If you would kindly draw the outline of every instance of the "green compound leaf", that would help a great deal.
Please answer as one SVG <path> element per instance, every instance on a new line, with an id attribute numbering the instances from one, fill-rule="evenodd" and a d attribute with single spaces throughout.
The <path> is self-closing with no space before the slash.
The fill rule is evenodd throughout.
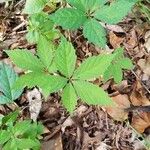
<path id="1" fill-rule="evenodd" d="M 53 56 L 53 52 L 54 46 L 53 47 L 52 43 L 51 43 L 44 37 L 42 36 L 41 35 L 38 43 L 37 46 L 37 54 L 39 57 L 39 58 L 45 67 L 45 68 L 49 68 L 50 67 Z"/>
<path id="2" fill-rule="evenodd" d="M 86 20 L 87 19 L 85 15 L 82 11 L 72 8 L 64 8 L 57 10 L 51 17 L 51 18 L 55 23 L 57 25 L 61 26 L 65 29 L 76 29 L 82 26 L 83 24 Z"/>
<path id="3" fill-rule="evenodd" d="M 10 113 L 2 118 L 2 124 L 4 125 L 8 125 L 9 127 L 10 123 L 12 125 L 16 120 L 19 114 L 19 111 L 17 110 L 15 111 L 11 113 Z"/>
<path id="4" fill-rule="evenodd" d="M 112 61 L 113 58 L 112 55 L 109 55 L 105 54 L 107 55 L 102 55 L 94 56 L 90 57 L 83 62 L 75 71 L 73 77 L 75 79 L 82 79 L 84 80 L 91 79 L 99 77 L 99 76 L 104 74 L 107 69 L 110 65 Z"/>
<path id="5" fill-rule="evenodd" d="M 84 81 L 73 81 L 73 84 L 78 96 L 82 99 L 80 100 L 82 100 L 88 104 L 90 104 L 97 105 L 97 104 L 105 106 L 112 105 L 113 103 L 113 102 L 106 92 L 101 88 L 91 83 Z"/>
<path id="6" fill-rule="evenodd" d="M 54 76 L 36 72 L 37 73 L 32 72 L 21 76 L 16 82 L 14 85 L 14 88 L 17 89 L 22 87 L 23 88 L 27 86 L 27 87 L 32 88 L 36 86 L 40 87 L 41 88 L 44 95 L 46 97 L 51 93 L 56 92 L 63 88 L 67 82 L 67 79 L 64 78 L 59 76 Z"/>
<path id="7" fill-rule="evenodd" d="M 123 75 L 122 69 L 132 69 L 133 67 L 133 65 L 130 59 L 129 58 L 125 58 L 123 54 L 123 48 L 119 48 L 117 49 L 116 49 L 114 54 L 112 62 L 105 72 L 103 77 L 104 79 L 104 81 L 106 81 L 111 78 L 113 77 L 115 82 L 118 83 L 120 83 L 122 81 Z"/>
<path id="8" fill-rule="evenodd" d="M 62 102 L 64 106 L 67 110 L 68 111 L 70 112 L 68 113 L 73 113 L 74 110 L 76 105 L 77 105 L 77 96 L 73 87 L 71 83 L 68 83 L 64 89 L 63 90 L 62 98 Z"/>
<path id="9" fill-rule="evenodd" d="M 86 10 L 85 9 L 85 8 L 82 3 L 82 0 L 66 0 L 67 2 L 68 3 L 72 6 L 82 11 Z"/>
<path id="10" fill-rule="evenodd" d="M 40 149 L 40 143 L 38 137 L 40 135 L 43 133 L 44 126 L 40 123 L 34 122 L 35 123 L 31 123 L 31 120 L 16 121 L 19 114 L 19 110 L 17 110 L 11 113 L 10 113 L 2 118 L 2 124 L 0 134 L 0 145 L 2 149 L 7 150 L 16 150 L 21 149 L 19 150 L 28 149 L 33 149 L 35 150 Z"/>
<path id="11" fill-rule="evenodd" d="M 48 1 L 49 0 L 27 0 L 25 6 L 24 10 L 22 11 L 27 14 L 32 14 L 41 12 Z"/>
<path id="12" fill-rule="evenodd" d="M 97 46 L 102 47 L 104 48 L 106 45 L 106 32 L 105 30 L 100 24 L 97 20 L 93 19 L 88 19 L 90 20 L 86 21 L 83 27 L 83 32 L 84 36 L 88 39 L 89 42 L 91 42 Z"/>
<path id="13" fill-rule="evenodd" d="M 25 120 L 23 121 L 18 121 L 20 122 L 17 121 L 13 128 L 13 129 L 15 136 L 17 136 L 23 134 L 29 129 L 31 128 L 31 121 L 29 120 Z"/>
<path id="14" fill-rule="evenodd" d="M 0 104 L 6 104 L 14 102 L 12 101 L 14 100 L 11 100 L 5 96 L 4 95 L 0 95 Z"/>
<path id="15" fill-rule="evenodd" d="M 40 142 L 37 140 L 23 138 L 21 139 L 15 139 L 16 147 L 19 149 L 23 149 L 21 150 L 26 149 L 33 149 L 34 147 L 38 147 L 39 149 L 40 145 Z"/>
<path id="16" fill-rule="evenodd" d="M 6 142 L 11 138 L 11 133 L 10 132 L 5 130 L 1 130 L 0 133 L 0 145 L 2 145 Z"/>
<path id="17" fill-rule="evenodd" d="M 28 32 L 26 36 L 26 37 L 28 41 L 28 42 L 33 43 L 39 43 L 40 41 L 40 36 L 42 36 L 51 41 L 59 37 L 60 36 L 58 30 L 57 31 L 54 27 L 54 24 L 51 19 L 50 21 L 49 15 L 48 15 L 44 13 L 36 13 L 38 14 L 34 14 L 29 17 L 29 24 L 27 30 L 28 28 Z"/>
<path id="18" fill-rule="evenodd" d="M 23 138 L 21 139 L 15 138 L 10 140 L 3 146 L 3 150 L 11 150 L 9 149 L 13 150 L 11 149 L 15 150 L 22 149 L 20 150 L 27 149 L 40 149 L 40 142 L 37 140 Z"/>
<path id="19" fill-rule="evenodd" d="M 6 52 L 13 62 L 19 67 L 26 70 L 36 71 L 40 72 L 38 71 L 42 71 L 44 66 L 42 64 L 39 59 L 30 52 L 28 50 L 24 49 L 20 50 L 21 49 L 16 49 L 14 50 L 9 51 L 7 50 Z"/>
<path id="20" fill-rule="evenodd" d="M 11 139 L 13 140 L 10 140 L 4 145 L 2 149 L 5 150 L 11 150 L 9 149 L 17 150 L 17 145 L 16 147 L 15 139 Z"/>
<path id="21" fill-rule="evenodd" d="M 21 95 L 22 91 L 21 89 L 16 90 L 12 89 L 12 86 L 18 78 L 17 72 L 16 74 L 15 72 L 10 66 L 3 63 L 0 63 L 0 83 L 1 81 L 0 86 L 0 90 L 3 94 L 4 95 L 0 95 L 0 104 L 4 104 L 11 103 L 15 100 Z"/>
<path id="22" fill-rule="evenodd" d="M 121 68 L 124 69 L 133 69 L 133 65 L 132 61 L 128 58 L 124 58 L 122 59 L 118 62 Z"/>
<path id="23" fill-rule="evenodd" d="M 28 32 L 26 35 L 26 39 L 27 39 L 29 43 L 33 43 L 38 42 L 40 37 L 40 33 L 36 30 L 30 31 L 29 29 Z"/>
<path id="24" fill-rule="evenodd" d="M 55 53 L 55 62 L 58 69 L 61 73 L 67 77 L 71 77 L 71 75 L 72 75 L 75 68 L 76 61 L 76 57 L 75 50 L 70 42 L 68 42 L 64 37 L 63 39 L 62 37 L 61 42 L 58 48 Z"/>
<path id="25" fill-rule="evenodd" d="M 120 83 L 122 81 L 123 75 L 122 69 L 118 63 L 114 64 L 116 65 L 113 65 L 112 71 L 112 75 L 114 79 L 114 80 L 116 83 Z"/>
<path id="26" fill-rule="evenodd" d="M 135 3 L 137 1 L 133 0 L 134 1 L 130 0 L 116 0 L 109 5 L 111 6 L 107 5 L 106 5 L 95 12 L 94 16 L 95 18 L 100 20 L 109 24 L 115 24 L 121 21 L 129 12 Z"/>
<path id="27" fill-rule="evenodd" d="M 103 76 L 104 81 L 106 81 L 110 79 L 111 78 L 112 78 L 113 67 L 114 66 L 110 65 L 105 72 Z"/>
<path id="28" fill-rule="evenodd" d="M 92 12 L 99 8 L 107 2 L 107 0 L 67 0 L 68 3 L 73 6 L 76 7 L 76 8 L 86 12 L 90 11 L 91 12 Z"/>
<path id="29" fill-rule="evenodd" d="M 54 59 L 53 59 L 51 64 L 48 69 L 48 72 L 51 73 L 57 72 L 57 69 L 56 64 Z"/>
<path id="30" fill-rule="evenodd" d="M 35 122 L 31 124 L 30 123 L 30 128 L 27 130 L 26 131 L 23 135 L 25 136 L 23 137 L 27 137 L 33 139 L 37 137 L 39 135 L 43 134 L 44 128 L 44 126 L 40 123 Z"/>

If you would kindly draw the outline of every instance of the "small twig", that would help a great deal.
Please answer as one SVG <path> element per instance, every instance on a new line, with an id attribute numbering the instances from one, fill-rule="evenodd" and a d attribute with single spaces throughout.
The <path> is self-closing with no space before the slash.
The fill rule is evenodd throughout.
<path id="1" fill-rule="evenodd" d="M 23 112 L 25 109 L 31 107 L 29 105 L 27 106 L 25 106 L 21 108 L 20 112 Z"/>
<path id="2" fill-rule="evenodd" d="M 55 130 L 49 135 L 44 138 L 45 141 L 48 141 L 49 140 L 59 132 L 60 132 L 61 128 L 61 125 L 57 125 L 59 126 L 56 126 Z"/>
<path id="3" fill-rule="evenodd" d="M 84 35 L 82 34 L 78 36 L 72 41 L 74 42 L 78 39 Z"/>
<path id="4" fill-rule="evenodd" d="M 150 105 L 146 106 L 132 106 L 129 108 L 128 108 L 124 110 L 128 112 L 135 111 L 139 111 L 146 112 L 150 112 Z"/>
<path id="5" fill-rule="evenodd" d="M 14 28 L 12 31 L 16 31 L 26 25 L 26 22 L 25 21 L 23 22 Z"/>
<path id="6" fill-rule="evenodd" d="M 111 97 L 114 97 L 120 94 L 119 91 L 115 91 L 117 92 L 114 92 L 108 95 Z"/>
<path id="7" fill-rule="evenodd" d="M 20 4 L 24 2 L 24 0 L 20 0 L 17 4 L 15 4 L 14 8 L 15 8 Z"/>
<path id="8" fill-rule="evenodd" d="M 17 32 L 17 34 L 23 34 L 29 32 L 26 30 L 22 31 Z"/>

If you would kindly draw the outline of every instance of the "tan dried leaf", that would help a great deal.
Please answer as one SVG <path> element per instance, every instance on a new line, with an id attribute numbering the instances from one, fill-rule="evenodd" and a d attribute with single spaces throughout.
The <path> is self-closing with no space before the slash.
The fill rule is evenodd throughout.
<path id="1" fill-rule="evenodd" d="M 124 111 L 124 109 L 130 107 L 130 102 L 127 95 L 123 94 L 125 95 L 119 95 L 112 97 L 112 99 L 115 103 L 116 101 L 117 106 L 115 107 L 106 107 L 106 110 L 109 115 L 114 119 L 118 121 L 123 121 L 127 119 L 128 117 L 128 113 Z"/>
<path id="2" fill-rule="evenodd" d="M 109 35 L 110 44 L 114 47 L 112 48 L 116 48 L 120 47 L 121 43 L 123 43 L 124 39 L 124 38 L 117 36 L 115 36 L 117 35 L 113 33 L 115 32 L 110 32 Z"/>
<path id="3" fill-rule="evenodd" d="M 125 33 L 125 31 L 121 26 L 117 25 L 108 25 L 108 23 L 105 27 L 109 30 L 113 31 L 117 33 Z"/>
<path id="4" fill-rule="evenodd" d="M 130 34 L 127 35 L 127 42 L 123 44 L 128 48 L 131 49 L 137 46 L 137 36 L 135 30 L 132 30 Z"/>
<path id="5" fill-rule="evenodd" d="M 130 100 L 133 105 L 136 106 L 143 106 L 150 105 L 150 102 L 148 98 L 143 94 L 141 90 L 142 88 L 141 83 L 137 81 L 133 90 L 130 96 Z"/>
<path id="6" fill-rule="evenodd" d="M 137 64 L 138 64 L 138 65 L 144 73 L 150 76 L 150 57 L 146 59 L 140 59 Z"/>
<path id="7" fill-rule="evenodd" d="M 142 112 L 139 113 L 133 116 L 131 125 L 140 133 L 143 133 L 147 127 L 148 128 L 150 125 L 150 113 Z"/>

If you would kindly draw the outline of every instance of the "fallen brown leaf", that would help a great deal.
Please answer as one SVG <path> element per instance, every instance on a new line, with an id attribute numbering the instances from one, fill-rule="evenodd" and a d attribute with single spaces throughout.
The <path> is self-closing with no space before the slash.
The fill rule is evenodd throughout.
<path id="1" fill-rule="evenodd" d="M 107 29 L 113 31 L 117 33 L 125 33 L 125 31 L 121 26 L 117 25 L 108 25 L 107 23 L 106 27 Z"/>
<path id="2" fill-rule="evenodd" d="M 150 105 L 150 102 L 148 98 L 143 94 L 141 90 L 142 88 L 142 86 L 140 82 L 138 81 L 137 81 L 133 90 L 130 96 L 130 100 L 133 105 L 136 106 L 145 106 Z"/>
<path id="3" fill-rule="evenodd" d="M 150 57 L 146 58 L 148 59 L 140 59 L 137 64 L 138 64 L 138 65 L 144 73 L 150 76 L 150 68 L 149 70 L 150 66 Z"/>
<path id="4" fill-rule="evenodd" d="M 130 92 L 130 85 L 128 85 L 128 81 L 127 80 L 123 80 L 122 82 L 118 84 L 114 84 L 112 85 L 112 89 L 114 89 L 114 90 L 119 92 L 121 94 L 126 94 Z"/>
<path id="5" fill-rule="evenodd" d="M 136 92 L 132 92 L 131 96 L 130 97 L 131 103 L 135 106 L 145 106 L 150 105 L 150 101 L 144 96 L 143 98 L 140 93 Z"/>
<path id="6" fill-rule="evenodd" d="M 146 112 L 142 111 L 144 112 L 139 112 L 138 110 L 137 114 L 135 111 L 133 114 L 131 125 L 140 133 L 143 133 L 144 132 L 146 128 L 150 126 L 150 113 Z M 150 102 L 148 98 L 143 94 L 142 90 L 142 86 L 140 82 L 138 81 L 137 81 L 133 90 L 130 96 L 130 100 L 133 105 L 136 106 L 146 106 L 150 105 Z"/>
<path id="7" fill-rule="evenodd" d="M 143 133 L 147 127 L 148 128 L 150 125 L 150 113 L 141 112 L 133 116 L 131 125 L 140 133 Z"/>
<path id="8" fill-rule="evenodd" d="M 117 106 L 115 107 L 106 107 L 106 110 L 109 115 L 114 119 L 118 121 L 123 121 L 127 119 L 128 117 L 128 113 L 124 111 L 124 109 L 130 107 L 130 103 L 127 95 L 123 94 L 125 95 L 119 95 L 112 97 L 112 99 L 115 103 L 116 101 Z"/>
<path id="9" fill-rule="evenodd" d="M 112 48 L 116 48 L 120 47 L 121 43 L 123 43 L 124 38 L 120 37 L 115 34 L 113 33 L 115 32 L 110 32 L 109 35 L 110 44 L 114 47 Z"/>
<path id="10" fill-rule="evenodd" d="M 130 34 L 128 34 L 126 38 L 127 40 L 124 44 L 126 48 L 131 49 L 135 47 L 136 47 L 137 43 L 137 38 L 135 30 L 132 30 Z"/>

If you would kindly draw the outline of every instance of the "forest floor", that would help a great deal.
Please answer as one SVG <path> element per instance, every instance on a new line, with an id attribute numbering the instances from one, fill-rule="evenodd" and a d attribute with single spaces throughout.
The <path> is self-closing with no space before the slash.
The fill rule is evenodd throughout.
<path id="1" fill-rule="evenodd" d="M 60 96 L 57 94 L 51 94 L 46 102 L 43 101 L 38 120 L 44 124 L 45 128 L 42 141 L 42 149 L 45 150 L 120 150 L 142 150 L 150 148 L 150 108 L 144 109 L 143 107 L 133 108 L 127 111 L 123 110 L 132 106 L 143 106 L 147 105 L 150 106 L 150 38 L 150 22 L 139 12 L 135 8 L 134 12 L 130 13 L 123 21 L 116 25 L 106 25 L 108 32 L 108 45 L 105 49 L 109 50 L 117 48 L 119 46 L 123 46 L 125 50 L 125 55 L 133 61 L 134 69 L 130 71 L 124 71 L 123 81 L 119 84 L 115 84 L 111 79 L 103 85 L 100 80 L 96 80 L 95 83 L 102 86 L 109 94 L 112 98 L 121 107 L 117 108 L 107 108 L 96 106 L 89 106 L 83 103 L 79 102 L 73 116 L 69 115 L 62 106 L 60 102 Z M 12 64 L 10 60 L 4 52 L 5 49 L 26 48 L 34 52 L 35 50 L 35 45 L 28 43 L 25 37 L 27 30 L 27 16 L 22 14 L 22 10 L 26 1 L 22 0 L 12 3 L 10 2 L 7 6 L 3 3 L 0 3 L 0 60 L 14 67 L 15 71 L 19 74 L 23 72 Z M 22 109 L 22 114 L 21 119 L 30 118 L 30 113 L 28 106 L 28 102 L 30 98 L 39 99 L 39 91 L 35 88 L 33 89 L 25 89 L 21 96 L 14 104 L 0 105 L 0 114 L 5 115 L 19 107 Z M 71 40 L 77 51 L 78 60 L 81 61 L 89 56 L 100 53 L 101 49 L 95 47 L 87 42 L 79 31 L 74 32 L 69 32 Z M 65 34 L 69 34 L 66 31 Z"/>

